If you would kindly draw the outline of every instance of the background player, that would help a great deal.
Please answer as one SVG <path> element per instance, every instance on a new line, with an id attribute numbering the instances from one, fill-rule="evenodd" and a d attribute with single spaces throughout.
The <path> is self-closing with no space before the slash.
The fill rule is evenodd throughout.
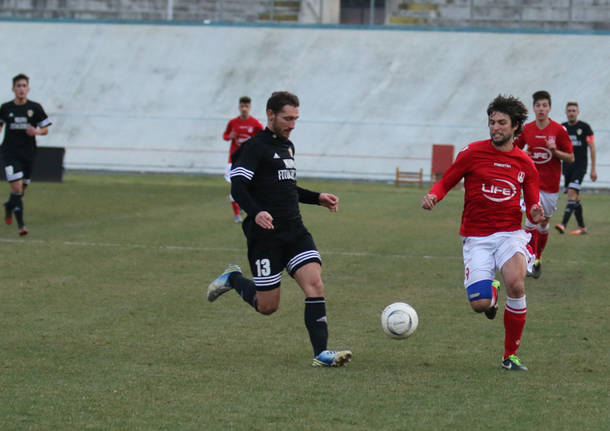
<path id="1" fill-rule="evenodd" d="M 225 179 L 230 182 L 229 174 L 231 167 L 233 154 L 241 144 L 255 135 L 263 129 L 263 125 L 255 118 L 250 115 L 251 105 L 251 100 L 249 96 L 244 96 L 239 99 L 239 109 L 240 115 L 234 118 L 229 121 L 223 135 L 223 139 L 231 142 L 229 153 L 228 163 L 225 170 Z M 242 221 L 239 205 L 235 201 L 232 195 L 229 196 L 231 202 L 234 214 L 235 220 L 238 223 Z"/>
<path id="2" fill-rule="evenodd" d="M 332 212 L 337 211 L 339 200 L 334 194 L 312 192 L 297 186 L 294 157 L 295 147 L 289 138 L 299 116 L 299 99 L 293 94 L 284 91 L 273 93 L 266 104 L 267 128 L 248 141 L 236 151 L 230 175 L 232 183 L 232 194 L 248 215 L 242 227 L 247 240 L 249 264 L 254 276 L 253 280 L 245 278 L 237 265 L 231 265 L 208 287 L 208 300 L 213 301 L 232 288 L 258 312 L 267 315 L 274 313 L 279 308 L 281 276 L 285 268 L 305 293 L 305 323 L 314 352 L 313 366 L 341 366 L 351 360 L 352 352 L 327 350 L 328 332 L 324 291 L 321 275 L 321 259 L 311 235 L 303 224 L 299 208 L 299 202 L 324 206 Z"/>
<path id="3" fill-rule="evenodd" d="M 10 186 L 9 200 L 4 203 L 5 211 L 5 223 L 11 225 L 13 212 L 18 223 L 18 233 L 22 236 L 27 234 L 28 230 L 24 223 L 23 193 L 31 181 L 32 170 L 36 154 L 36 135 L 48 135 L 48 127 L 52 124 L 39 103 L 26 99 L 29 92 L 29 77 L 24 74 L 18 74 L 13 79 L 13 91 L 15 95 L 14 100 L 0 105 L 0 132 L 6 123 L 5 135 L 0 151 L 7 180 Z"/>
<path id="4" fill-rule="evenodd" d="M 541 271 L 541 256 L 548 240 L 549 226 L 549 220 L 556 211 L 561 177 L 561 162 L 572 163 L 574 158 L 570 137 L 562 125 L 552 120 L 549 116 L 551 108 L 551 95 L 546 91 L 538 91 L 533 94 L 533 107 L 536 119 L 524 126 L 523 131 L 514 144 L 523 149 L 527 145 L 526 150 L 534 162 L 539 172 L 540 192 L 540 201 L 544 210 L 544 218 L 540 223 L 532 224 L 529 220 L 525 221 L 526 230 L 532 235 L 530 244 L 536 256 L 536 260 L 532 271 L 528 274 L 536 278 L 540 277 Z"/>
<path id="5" fill-rule="evenodd" d="M 526 247 L 531 236 L 521 229 L 522 214 L 519 195 L 523 189 L 527 218 L 536 223 L 542 219 L 543 213 L 538 201 L 538 173 L 531 159 L 513 144 L 514 135 L 519 133 L 527 116 L 527 109 L 522 102 L 511 96 L 497 96 L 487 108 L 489 130 L 491 139 L 471 143 L 460 151 L 455 161 L 422 200 L 422 207 L 430 211 L 463 177 L 465 190 L 464 205 L 460 234 L 463 238 L 463 254 L 465 269 L 465 287 L 471 307 L 477 312 L 484 312 L 489 319 L 496 318 L 498 290 L 493 281 L 496 269 L 501 271 L 506 286 L 507 294 L 504 316 L 505 338 L 505 351 L 501 367 L 509 370 L 522 371 L 527 370 L 516 355 L 526 320 L 525 276 L 527 267 L 533 265 L 533 257 Z"/>
<path id="6" fill-rule="evenodd" d="M 594 134 L 588 123 L 578 120 L 579 110 L 578 102 L 568 102 L 566 108 L 566 114 L 568 121 L 561 124 L 566 128 L 572 142 L 575 160 L 574 163 L 563 163 L 563 169 L 565 184 L 567 189 L 568 199 L 562 222 L 555 227 L 562 235 L 573 212 L 578 222 L 579 228 L 571 232 L 571 234 L 578 235 L 587 233 L 583 218 L 582 207 L 580 200 L 580 191 L 585 174 L 587 170 L 587 148 L 589 148 L 591 153 L 591 168 L 590 177 L 593 182 L 597 181 L 596 162 L 596 150 L 594 140 Z"/>

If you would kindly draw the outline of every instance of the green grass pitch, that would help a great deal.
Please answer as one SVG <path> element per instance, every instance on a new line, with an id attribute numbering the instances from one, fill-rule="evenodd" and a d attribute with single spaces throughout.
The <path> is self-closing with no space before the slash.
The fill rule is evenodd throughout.
<path id="1" fill-rule="evenodd" d="M 311 368 L 311 350 L 303 320 L 303 295 L 291 278 L 284 274 L 280 310 L 272 316 L 257 315 L 232 291 L 210 305 L 203 296 L 208 283 L 230 263 L 239 263 L 248 275 L 244 237 L 233 219 L 228 199 L 228 185 L 220 178 L 185 176 L 144 176 L 67 174 L 62 184 L 36 183 L 26 192 L 25 207 L 30 236 L 19 239 L 15 226 L 3 226 L 0 235 L 0 430 L 334 430 L 604 430 L 610 427 L 608 396 L 610 342 L 608 277 L 610 249 L 609 195 L 584 194 L 583 205 L 590 234 L 583 236 L 560 235 L 553 230 L 544 256 L 542 278 L 526 281 L 528 319 L 519 355 L 531 371 L 513 374 L 499 368 L 503 349 L 502 309 L 505 295 L 501 293 L 500 313 L 494 322 L 470 311 L 462 285 L 461 246 L 458 231 L 464 193 L 456 189 L 431 213 L 418 208 L 425 189 L 384 184 L 300 180 L 302 187 L 336 193 L 341 199 L 340 211 L 335 215 L 320 207 L 302 206 L 303 217 L 322 254 L 331 347 L 353 349 L 353 362 L 343 369 Z M 383 335 L 378 318 L 385 305 L 401 299 L 416 307 L 420 321 L 418 331 L 407 340 L 395 341 Z M 553 224 L 558 222 L 566 202 L 563 194 Z"/>

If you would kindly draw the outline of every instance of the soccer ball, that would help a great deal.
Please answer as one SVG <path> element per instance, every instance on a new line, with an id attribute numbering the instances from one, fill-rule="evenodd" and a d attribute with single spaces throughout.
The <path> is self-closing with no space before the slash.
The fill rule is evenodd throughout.
<path id="1" fill-rule="evenodd" d="M 414 333 L 418 326 L 418 315 L 415 309 L 407 303 L 401 302 L 397 302 L 389 305 L 384 309 L 381 315 L 381 322 L 384 332 L 390 337 L 396 339 L 404 339 Z"/>

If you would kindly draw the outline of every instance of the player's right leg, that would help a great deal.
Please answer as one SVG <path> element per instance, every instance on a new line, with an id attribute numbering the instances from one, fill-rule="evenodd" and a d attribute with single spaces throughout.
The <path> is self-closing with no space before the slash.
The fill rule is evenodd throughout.
<path id="1" fill-rule="evenodd" d="M 212 301 L 222 294 L 232 289 L 247 303 L 262 314 L 271 314 L 279 308 L 279 295 L 283 266 L 281 256 L 281 245 L 275 237 L 275 233 L 263 232 L 261 228 L 257 227 L 250 218 L 250 223 L 247 222 L 242 226 L 248 242 L 248 260 L 254 279 L 248 279 L 239 271 L 230 271 L 230 267 L 213 282 L 208 289 L 208 299 Z"/>
<path id="2" fill-rule="evenodd" d="M 241 274 L 241 268 L 237 265 L 233 264 L 229 264 L 227 268 L 213 281 L 209 285 L 207 291 L 207 297 L 208 301 L 213 302 L 219 297 L 233 288 L 232 284 L 230 279 L 233 274 Z"/>
<path id="3" fill-rule="evenodd" d="M 5 166 L 5 174 L 10 186 L 10 194 L 8 202 L 4 203 L 5 209 L 5 223 L 10 224 L 12 223 L 12 218 L 11 213 L 14 214 L 18 224 L 18 232 L 20 236 L 26 235 L 29 231 L 25 226 L 24 220 L 23 195 L 24 186 L 23 183 L 25 178 L 23 170 L 20 163 L 12 160 L 11 161 L 9 156 L 9 160 Z"/>
<path id="4" fill-rule="evenodd" d="M 582 205 L 580 201 L 580 195 L 579 197 L 582 182 L 584 178 L 586 169 L 580 167 L 575 175 L 573 180 L 570 184 L 570 188 L 568 192 L 568 199 L 573 198 L 571 199 L 574 203 L 573 211 L 578 224 L 579 228 L 571 232 L 571 234 L 576 235 L 583 234 L 587 232 L 584 221 Z"/>
<path id="5" fill-rule="evenodd" d="M 584 171 L 580 170 L 576 173 L 573 168 L 570 172 L 570 177 L 566 176 L 567 190 L 567 202 L 563 217 L 562 222 L 554 227 L 561 233 L 564 233 L 567 225 L 573 213 L 576 213 L 580 216 L 579 224 L 582 219 L 582 212 L 578 213 L 578 208 L 580 208 L 579 195 L 583 177 L 584 179 Z"/>
<path id="6" fill-rule="evenodd" d="M 239 205 L 235 201 L 231 194 L 229 194 L 229 198 L 233 211 L 234 219 L 236 223 L 238 223 L 242 222 L 241 211 Z M 227 163 L 225 167 L 225 172 L 224 176 L 225 180 L 229 183 L 231 183 L 230 177 L 230 173 L 232 165 L 231 163 Z"/>
<path id="7" fill-rule="evenodd" d="M 495 265 L 493 257 L 495 240 L 494 235 L 484 237 L 466 237 L 463 241 L 463 254 L 465 273 L 464 284 L 469 302 L 473 310 L 478 313 L 484 312 L 488 318 L 493 319 L 495 316 L 495 309 L 497 309 L 498 285 L 494 285 L 495 271 Z"/>
<path id="8" fill-rule="evenodd" d="M 232 206 L 234 217 L 235 222 L 238 223 L 242 222 L 243 220 L 241 216 L 241 209 L 237 203 L 232 196 L 233 195 L 229 195 L 229 198 Z"/>
<path id="9" fill-rule="evenodd" d="M 8 155 L 4 155 L 5 161 L 4 167 L 6 179 L 9 184 L 10 191 L 9 195 L 9 199 L 4 203 L 5 215 L 5 223 L 8 225 L 12 224 L 13 216 L 13 208 L 14 200 L 13 195 L 16 185 L 13 185 L 12 183 L 23 178 L 23 172 L 15 172 L 15 168 L 13 163 Z"/>

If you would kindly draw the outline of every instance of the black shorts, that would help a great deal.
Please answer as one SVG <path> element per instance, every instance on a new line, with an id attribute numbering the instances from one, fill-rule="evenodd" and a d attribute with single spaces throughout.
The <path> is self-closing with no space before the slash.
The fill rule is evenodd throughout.
<path id="1" fill-rule="evenodd" d="M 300 219 L 285 221 L 274 220 L 275 229 L 269 230 L 263 229 L 255 223 L 252 217 L 247 217 L 242 226 L 245 235 L 247 239 L 249 264 L 253 275 L 253 279 L 257 290 L 266 291 L 280 287 L 282 274 L 285 267 L 290 276 L 294 276 L 294 274 L 299 268 L 308 263 L 315 262 L 321 263 L 321 257 L 315 245 L 313 238 Z"/>
<path id="2" fill-rule="evenodd" d="M 578 165 L 573 163 L 571 164 L 564 164 L 563 168 L 564 180 L 564 186 L 566 189 L 569 188 L 579 191 L 581 187 L 584 177 L 586 173 L 586 165 Z"/>
<path id="3" fill-rule="evenodd" d="M 28 184 L 31 182 L 31 178 L 34 162 L 34 158 L 28 158 L 9 153 L 2 153 L 2 162 L 7 180 L 9 183 L 15 181 L 22 180 L 24 184 Z"/>

